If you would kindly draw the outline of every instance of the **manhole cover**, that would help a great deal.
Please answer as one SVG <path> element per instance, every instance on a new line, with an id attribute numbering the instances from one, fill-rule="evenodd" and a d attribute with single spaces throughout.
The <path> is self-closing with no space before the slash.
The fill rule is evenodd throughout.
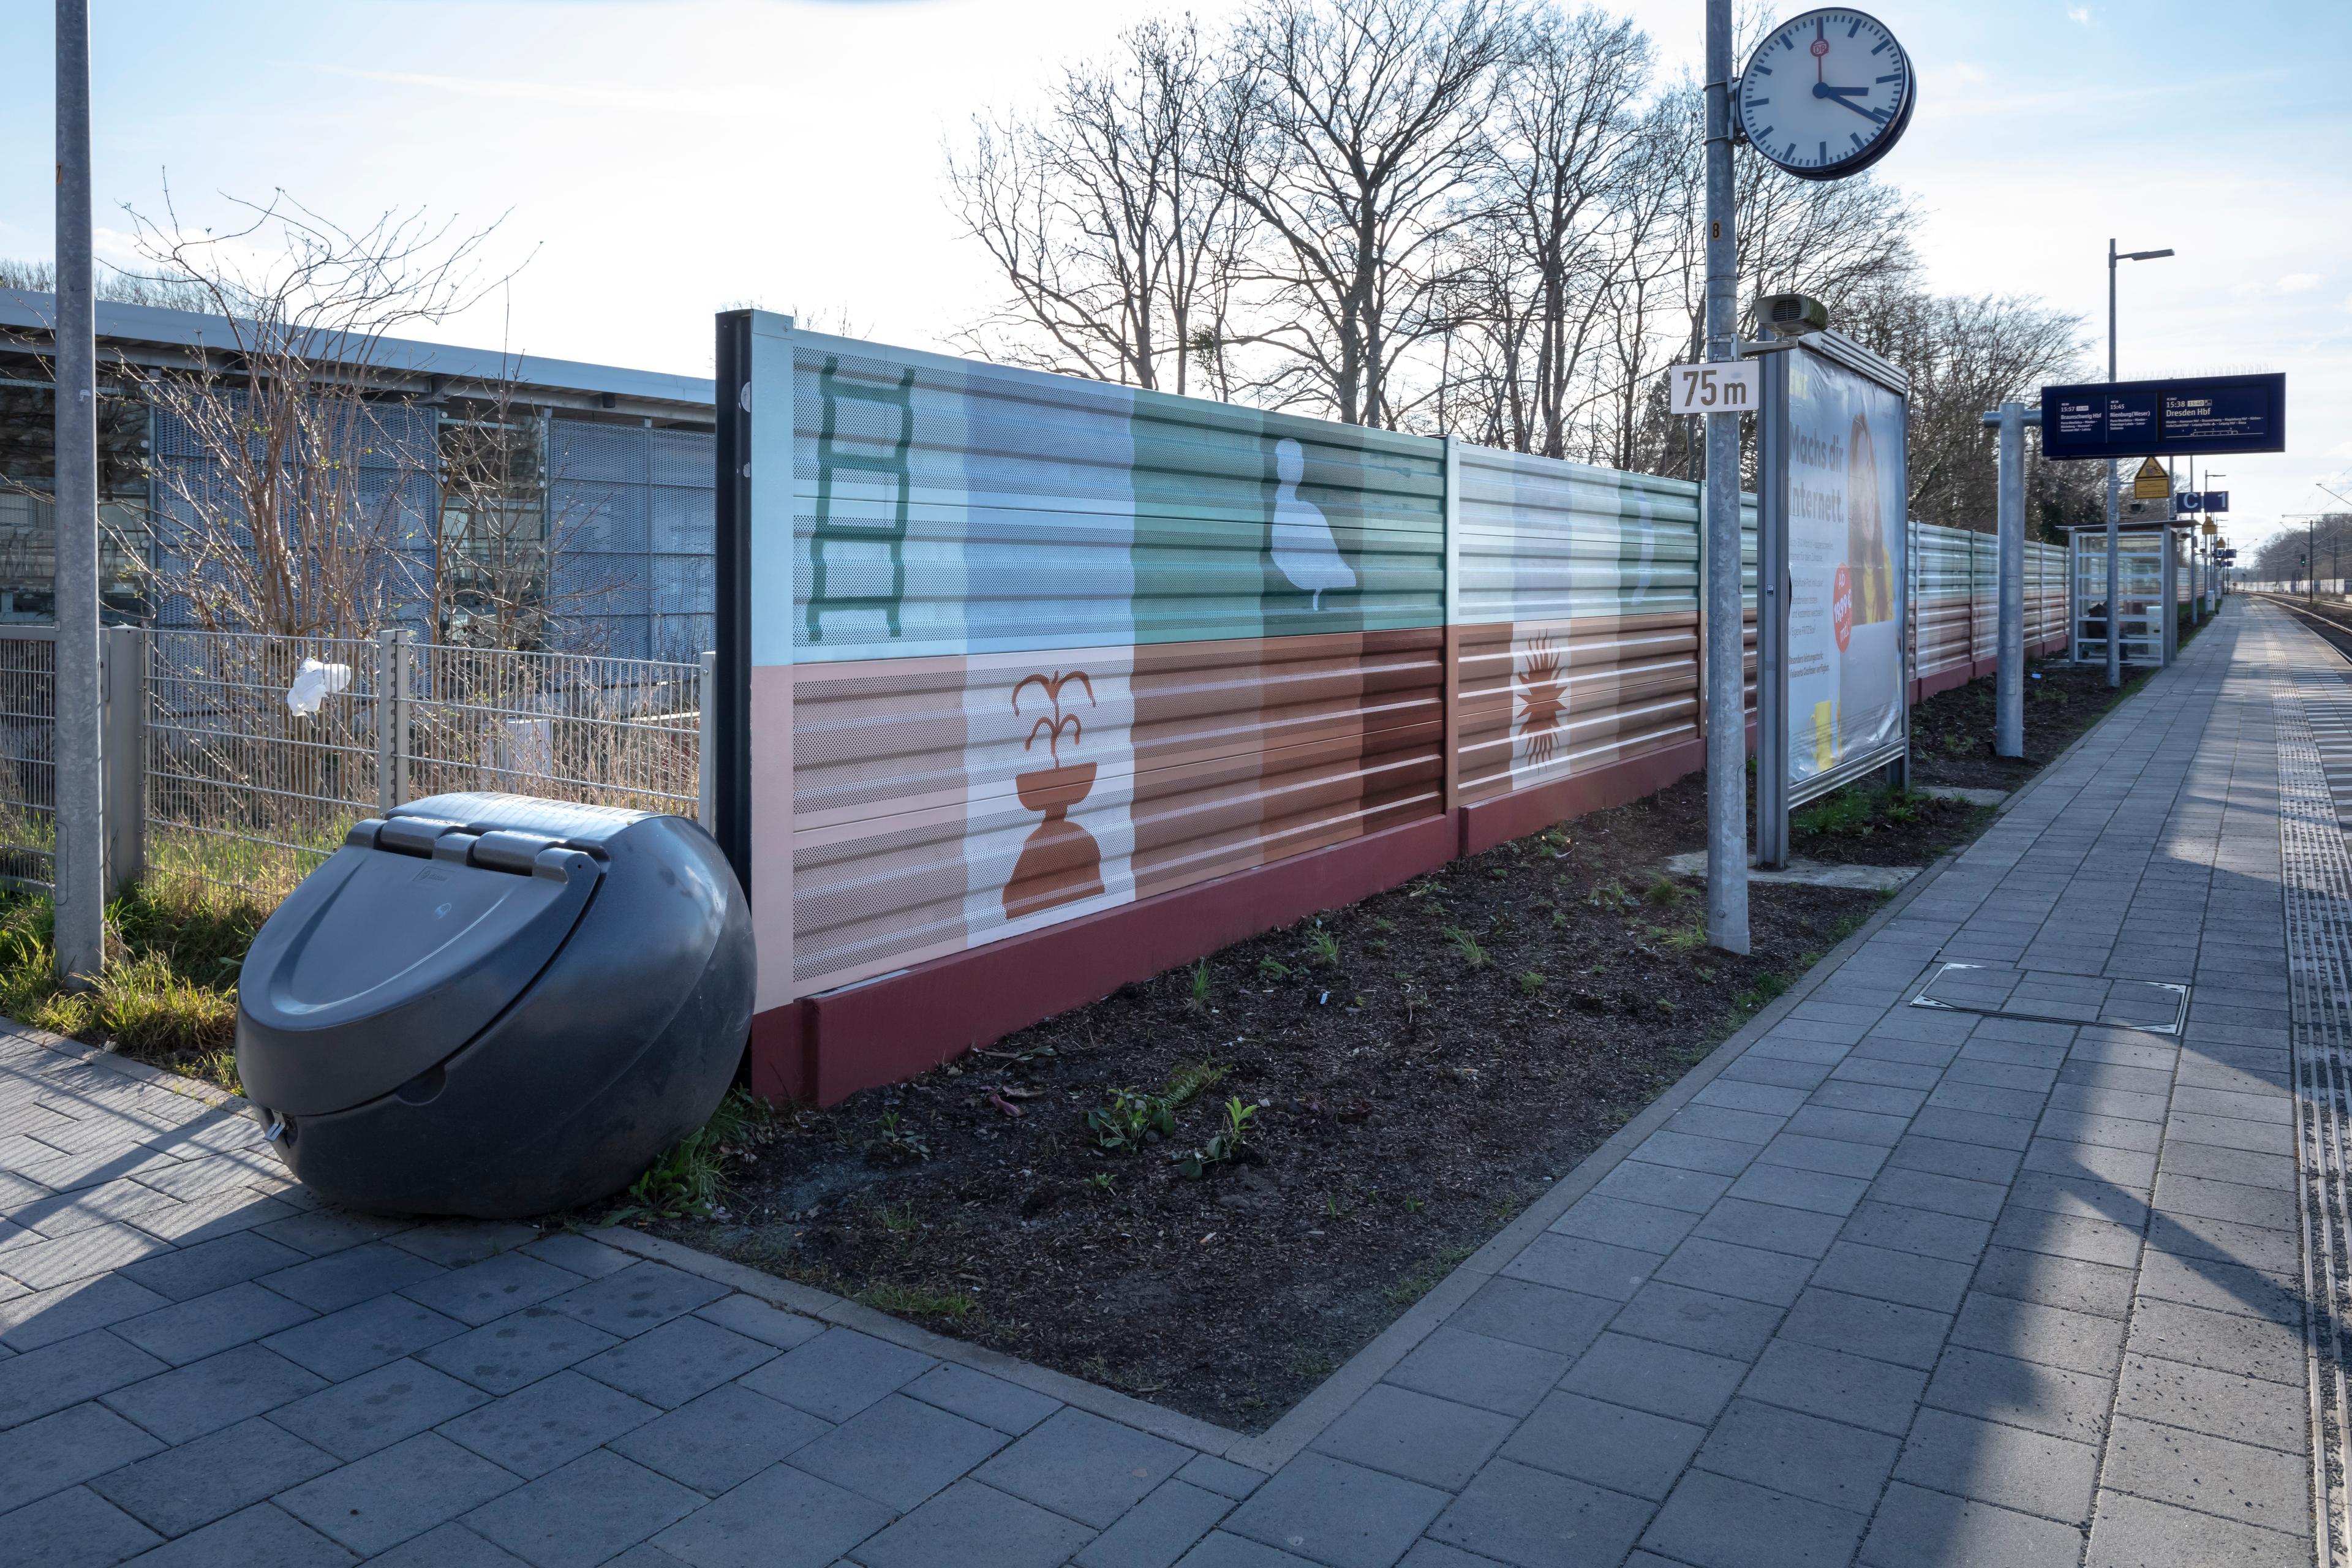
<path id="1" fill-rule="evenodd" d="M 2186 1019 L 2190 988 L 2185 984 L 2123 980 L 1959 963 L 1944 963 L 1930 977 L 1909 1005 L 2020 1019 L 2074 1025 L 2105 1025 L 2178 1036 Z"/>

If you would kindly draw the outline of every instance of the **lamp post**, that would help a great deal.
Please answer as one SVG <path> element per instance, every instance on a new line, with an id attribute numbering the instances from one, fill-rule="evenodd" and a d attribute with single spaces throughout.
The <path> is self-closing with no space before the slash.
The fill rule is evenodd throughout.
<path id="1" fill-rule="evenodd" d="M 1747 797 L 1739 415 L 1712 412 L 1705 416 L 1706 450 L 1703 502 L 1706 748 L 1708 812 L 1706 929 L 1709 946 L 1736 954 L 1748 953 Z M 1706 361 L 1718 363 L 1737 360 L 1735 191 L 1731 107 L 1732 7 L 1729 0 L 1706 0 L 1705 70 L 1706 293 Z"/>
<path id="2" fill-rule="evenodd" d="M 2120 643 L 2121 639 L 2119 552 L 2119 476 L 2115 458 L 2106 461 L 2106 671 L 2109 689 L 2120 688 L 2121 681 Z M 2117 381 L 2116 338 L 2116 264 L 2121 260 L 2143 260 L 2172 257 L 2176 253 L 2170 248 L 2119 253 L 2111 237 L 2107 259 L 2109 277 L 2109 383 Z"/>
<path id="3" fill-rule="evenodd" d="M 2218 555 L 2221 543 L 2217 531 L 2203 542 L 2207 556 L 2207 582 L 2211 594 L 2211 613 L 2218 616 L 2224 589 L 2224 574 L 2221 572 Z M 2210 491 L 2217 481 L 2228 476 L 2209 469 L 2203 482 L 2204 490 Z M 2203 512 L 2207 522 L 2214 521 L 2212 510 L 2209 508 Z"/>
<path id="4" fill-rule="evenodd" d="M 2307 514 L 2281 514 L 2281 521 L 2304 521 L 2307 526 L 2305 549 L 2299 558 L 2294 583 L 2305 590 L 2307 603 L 2315 603 L 2316 563 L 2315 544 L 2315 522 L 2328 515 L 2322 513 Z"/>
<path id="5" fill-rule="evenodd" d="M 58 979 L 75 990 L 95 984 L 103 960 L 103 875 L 100 773 L 99 537 L 91 195 L 89 8 L 87 0 L 56 0 L 55 470 L 54 488 L 55 760 L 54 952 Z"/>

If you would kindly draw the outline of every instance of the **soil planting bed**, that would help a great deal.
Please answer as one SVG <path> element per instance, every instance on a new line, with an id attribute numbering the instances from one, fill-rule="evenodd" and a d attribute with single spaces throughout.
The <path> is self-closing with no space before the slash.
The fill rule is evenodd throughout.
<path id="1" fill-rule="evenodd" d="M 1402 889 L 1245 942 L 1037 1026 L 906 1084 L 862 1093 L 829 1110 L 785 1110 L 730 1161 L 728 1207 L 710 1218 L 655 1222 L 670 1237 L 1230 1427 L 1261 1431 L 1867 916 L 1882 894 L 1785 885 L 1751 887 L 1752 955 L 1734 958 L 1703 946 L 1700 883 L 1661 874 L 1666 857 L 1704 846 L 1705 781 L 1695 775 L 1656 795 L 1458 862 Z M 1858 790 L 1800 822 L 1796 852 L 1817 860 L 1924 865 L 1974 833 L 1986 809 Z M 1922 782 L 2017 784 L 2108 703 L 2044 671 L 2028 714 L 2036 763 L 1996 765 L 1943 737 L 1990 739 L 1991 682 L 1936 699 L 1921 714 L 1937 741 Z M 1236 1157 L 1213 1141 L 1238 1110 L 1246 1116 Z"/>
<path id="2" fill-rule="evenodd" d="M 1704 787 L 1695 777 L 1655 797 L 1457 863 L 1398 890 L 1247 942 L 1038 1026 L 905 1085 L 862 1093 L 831 1110 L 787 1112 L 737 1176 L 729 1218 L 664 1226 L 675 1238 L 1231 1427 L 1261 1430 L 1684 1071 L 1878 902 L 1871 893 L 1777 886 L 1753 889 L 1754 954 L 1733 959 L 1701 945 L 1696 883 L 1661 878 L 1665 856 L 1704 844 Z M 1124 1089 L 1181 1104 L 1132 1152 L 1108 1151 L 1088 1116 Z M 1243 1156 L 1188 1178 L 1178 1157 L 1208 1148 L 1237 1098 L 1249 1112 Z"/>
<path id="3" fill-rule="evenodd" d="M 1987 677 L 1935 695 L 1912 709 L 1913 780 L 1918 786 L 1953 785 L 2015 790 L 2026 782 L 2119 700 L 2147 680 L 2147 671 L 2127 677 L 2121 693 L 2106 688 L 2103 668 L 2049 661 L 2029 661 L 2024 691 L 2024 759 L 2006 759 L 1994 756 L 1996 681 Z M 2181 640 L 2184 647 L 2196 633 L 2184 623 Z"/>

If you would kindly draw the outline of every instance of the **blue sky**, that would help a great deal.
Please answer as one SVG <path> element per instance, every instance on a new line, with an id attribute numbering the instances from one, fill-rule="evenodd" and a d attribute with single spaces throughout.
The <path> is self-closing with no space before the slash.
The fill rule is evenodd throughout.
<path id="1" fill-rule="evenodd" d="M 929 0 L 858 4 L 773 0 L 94 0 L 100 245 L 121 245 L 120 202 L 153 209 L 167 169 L 189 223 L 226 216 L 220 193 L 257 196 L 281 186 L 338 217 L 416 204 L 484 221 L 510 211 L 497 247 L 508 261 L 531 257 L 506 307 L 493 302 L 444 335 L 538 353 L 708 374 L 712 309 L 748 299 L 897 342 L 934 347 L 994 297 L 983 259 L 957 236 L 942 200 L 942 146 L 977 111 L 1031 93 L 1058 60 L 1099 47 L 1128 21 L 1186 7 L 1136 0 Z M 2352 5 L 2344 0 L 2242 0 L 2225 7 L 2160 0 L 1881 0 L 1874 8 L 1913 53 L 1922 87 L 1915 124 L 1881 169 L 1929 209 L 1920 247 L 1939 288 L 2032 293 L 2104 326 L 2105 240 L 2181 254 L 2125 269 L 2121 368 L 2126 377 L 2245 367 L 2289 374 L 2290 451 L 2221 461 L 2245 544 L 2282 515 L 2333 506 L 2316 482 L 2352 495 L 2352 128 L 2342 77 L 2352 58 Z M 22 152 L 0 169 L 0 255 L 47 256 L 51 225 L 47 5 L 6 13 L 23 89 L 0 100 L 0 137 Z M 1697 61 L 1698 0 L 1632 0 L 1671 62 Z M 1193 0 L 1193 13 L 1213 20 L 1235 0 Z"/>

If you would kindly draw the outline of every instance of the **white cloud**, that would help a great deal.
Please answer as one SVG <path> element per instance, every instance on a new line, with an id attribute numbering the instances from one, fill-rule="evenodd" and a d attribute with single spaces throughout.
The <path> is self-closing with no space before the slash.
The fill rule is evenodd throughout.
<path id="1" fill-rule="evenodd" d="M 2069 19 L 2083 26 L 2087 27 L 2092 25 L 2092 12 L 2087 5 L 2068 6 L 2066 13 Z"/>
<path id="2" fill-rule="evenodd" d="M 608 114 L 617 111 L 749 118 L 760 112 L 760 105 L 745 94 L 712 91 L 706 84 L 664 90 L 593 82 L 507 79 L 356 68 L 333 65 L 320 65 L 313 68 L 326 74 L 483 100 L 591 109 Z"/>
<path id="3" fill-rule="evenodd" d="M 2281 293 L 2294 293 L 2305 291 L 2316 287 L 2323 279 L 2321 274 L 2307 272 L 2299 272 L 2284 275 L 2279 279 L 2277 286 Z"/>

